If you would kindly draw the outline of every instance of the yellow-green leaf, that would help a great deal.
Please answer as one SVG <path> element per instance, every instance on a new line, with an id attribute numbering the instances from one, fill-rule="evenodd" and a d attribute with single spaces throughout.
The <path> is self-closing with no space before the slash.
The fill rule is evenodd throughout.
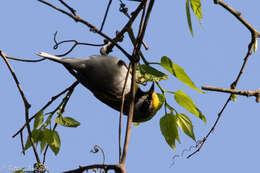
<path id="1" fill-rule="evenodd" d="M 76 127 L 80 125 L 80 122 L 77 121 L 71 117 L 67 117 L 59 116 L 55 118 L 55 122 L 60 125 L 67 127 Z"/>
<path id="2" fill-rule="evenodd" d="M 196 116 L 202 120 L 206 123 L 206 119 L 204 115 L 201 112 L 196 106 L 192 99 L 186 94 L 181 90 L 176 91 L 178 92 L 174 92 L 174 97 L 177 103 L 188 111 Z"/>
<path id="3" fill-rule="evenodd" d="M 50 129 L 45 129 L 45 138 L 46 136 L 45 140 L 46 139 L 49 146 L 54 153 L 56 155 L 57 155 L 60 149 L 60 145 L 61 145 L 60 139 L 57 131 L 49 130 Z"/>
<path id="4" fill-rule="evenodd" d="M 34 120 L 34 129 L 38 129 L 41 125 L 44 119 L 44 115 L 43 110 L 40 110 L 36 115 L 35 119 Z"/>
<path id="5" fill-rule="evenodd" d="M 144 83 L 150 81 L 155 81 L 157 82 L 161 80 L 166 80 L 168 79 L 168 75 L 165 74 L 152 67 L 148 65 L 139 65 L 137 68 L 136 75 L 137 81 L 140 83 Z"/>
<path id="6" fill-rule="evenodd" d="M 185 72 L 183 68 L 182 68 L 178 65 L 172 62 L 171 59 L 165 56 L 164 55 L 161 59 L 161 61 L 160 65 L 172 74 L 178 79 L 185 84 L 191 88 L 201 93 L 205 93 L 204 92 L 197 88 L 195 84 L 193 82 Z"/>
<path id="7" fill-rule="evenodd" d="M 202 17 L 201 2 L 200 0 L 190 0 L 191 7 L 199 22 L 200 23 L 201 23 L 200 20 Z"/>
<path id="8" fill-rule="evenodd" d="M 190 12 L 190 0 L 186 0 L 186 14 L 189 28 L 191 34 L 193 37 L 193 32 L 191 19 Z"/>
<path id="9" fill-rule="evenodd" d="M 50 131 L 47 129 L 48 130 L 44 129 L 42 132 L 43 137 L 42 138 L 40 142 L 40 144 L 41 152 L 42 152 L 47 144 L 47 140 L 49 133 L 46 131 Z"/>
<path id="10" fill-rule="evenodd" d="M 191 121 L 188 116 L 187 116 L 184 114 L 178 114 L 176 115 L 177 121 L 178 128 L 179 126 L 180 128 L 186 135 L 190 137 L 195 141 L 196 141 L 193 129 L 193 126 Z"/>
<path id="11" fill-rule="evenodd" d="M 175 139 L 176 141 L 179 137 L 177 126 L 176 118 L 177 117 L 172 114 L 167 114 L 161 118 L 160 121 L 160 126 L 161 132 L 169 146 L 174 150 L 175 150 Z"/>
<path id="12" fill-rule="evenodd" d="M 37 129 L 35 129 L 30 133 L 32 134 L 32 138 L 35 144 L 36 144 L 43 138 L 42 131 Z M 24 152 L 25 151 L 32 146 L 29 136 L 28 135 L 27 140 L 24 148 Z"/>

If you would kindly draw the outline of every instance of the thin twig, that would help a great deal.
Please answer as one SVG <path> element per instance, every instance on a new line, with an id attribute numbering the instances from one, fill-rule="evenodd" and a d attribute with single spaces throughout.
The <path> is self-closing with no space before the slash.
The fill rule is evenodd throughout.
<path id="1" fill-rule="evenodd" d="M 127 17 L 130 19 L 131 18 L 129 14 L 128 13 L 128 8 L 126 8 L 124 3 L 120 0 L 120 4 L 121 2 L 120 7 L 120 12 L 121 12 Z M 142 43 L 145 49 L 148 50 L 149 48 L 149 47 L 144 41 L 143 39 L 142 42 Z M 131 29 L 130 27 L 129 29 Z"/>
<path id="2" fill-rule="evenodd" d="M 127 153 L 128 149 L 129 141 L 130 141 L 131 129 L 133 118 L 134 110 L 136 86 L 136 70 L 137 62 L 139 61 L 137 57 L 136 59 L 137 55 L 138 57 L 137 53 L 140 49 L 140 46 L 138 51 L 138 43 L 137 41 L 134 49 L 133 52 L 133 58 L 131 61 L 132 73 L 131 86 L 131 90 L 130 103 L 128 116 L 127 123 L 125 138 L 123 152 L 122 156 L 120 160 L 120 163 L 124 165 L 125 163 Z M 144 3 L 143 10 L 143 14 L 140 22 L 139 31 L 139 36 L 141 31 L 142 33 L 142 28 L 144 17 L 146 4 L 148 0 L 145 0 Z"/>
<path id="3" fill-rule="evenodd" d="M 122 148 L 121 136 L 122 122 L 122 115 L 124 111 L 125 94 L 125 89 L 128 81 L 128 77 L 130 73 L 131 65 L 131 63 L 129 63 L 127 75 L 126 75 L 123 89 L 121 99 L 120 117 L 119 118 L 119 161 L 120 163 Z"/>
<path id="4" fill-rule="evenodd" d="M 23 138 L 23 132 L 21 130 L 20 134 L 20 138 L 22 147 L 22 154 L 25 155 L 25 148 Z"/>
<path id="5" fill-rule="evenodd" d="M 231 13 L 234 17 L 238 19 L 249 31 L 256 34 L 256 37 L 259 37 L 260 35 L 260 33 L 245 20 L 242 16 L 241 12 L 239 12 L 235 10 L 221 0 L 214 0 L 214 3 L 221 6 Z"/>
<path id="6" fill-rule="evenodd" d="M 100 31 L 102 31 L 104 25 L 107 17 L 108 12 L 110 8 L 112 1 L 113 0 L 109 0 L 109 2 L 107 6 L 105 14 L 101 25 Z"/>
<path id="7" fill-rule="evenodd" d="M 93 25 L 83 19 L 79 16 L 77 15 L 73 15 L 53 5 L 43 0 L 37 0 L 40 2 L 60 12 L 68 16 L 73 19 L 74 19 L 75 22 L 79 22 L 85 25 L 90 28 L 90 30 L 96 33 L 97 33 L 114 44 L 115 44 L 115 45 L 124 55 L 130 59 L 131 59 L 131 55 L 130 55 L 116 42 L 111 38 L 104 33 L 100 31 Z"/>
<path id="8" fill-rule="evenodd" d="M 64 54 L 56 55 L 57 56 L 61 57 L 65 56 L 71 52 L 72 52 L 72 51 L 77 45 L 81 45 L 94 46 L 104 46 L 104 42 L 103 44 L 97 44 L 87 43 L 79 42 L 76 40 L 65 40 L 58 42 L 57 43 L 56 37 L 58 32 L 55 32 L 54 34 L 54 38 L 55 46 L 54 44 L 53 49 L 57 49 L 59 46 L 60 45 L 64 43 L 67 43 L 74 42 L 74 43 L 70 49 L 66 52 Z"/>
<path id="9" fill-rule="evenodd" d="M 140 51 L 141 43 L 143 39 L 145 33 L 146 27 L 148 23 L 150 15 L 154 2 L 154 0 L 151 0 L 149 3 L 147 11 L 145 18 L 141 18 L 140 24 L 144 26 L 140 26 L 137 38 L 136 40 L 137 40 L 133 53 L 133 60 L 131 61 L 132 67 L 132 72 L 131 91 L 131 96 L 130 100 L 131 100 L 129 112 L 127 122 L 127 126 L 125 138 L 123 153 L 120 163 L 124 165 L 126 160 L 126 156 L 127 154 L 130 137 L 131 131 L 132 122 L 133 118 L 134 109 L 135 101 L 134 103 L 135 98 L 136 82 L 136 70 L 137 62 L 139 61 L 138 54 Z M 145 12 L 145 8 L 148 1 L 149 0 L 144 0 L 145 2 L 143 9 L 143 12 Z"/>
<path id="10" fill-rule="evenodd" d="M 75 82 L 70 86 L 55 96 L 53 96 L 49 102 L 43 106 L 40 110 L 44 110 L 45 109 L 54 101 L 62 95 L 72 88 L 74 88 L 80 83 L 77 81 Z M 12 136 L 13 138 L 16 137 L 22 130 L 23 132 L 23 130 L 26 126 L 26 124 L 25 124 Z M 29 122 L 35 118 L 38 112 L 35 114 L 30 118 L 29 117 Z"/>
<path id="11" fill-rule="evenodd" d="M 140 31 L 140 36 L 137 37 L 137 48 L 138 52 L 140 51 L 140 47 L 143 40 L 143 39 L 146 29 L 150 16 L 152 8 L 153 8 L 154 0 L 151 0 L 148 6 L 147 12 L 145 17 L 143 26 L 142 31 L 141 33 Z"/>
<path id="12" fill-rule="evenodd" d="M 14 61 L 28 62 L 39 62 L 45 60 L 45 58 L 38 59 L 34 60 L 25 59 L 17 58 L 9 56 L 6 56 L 7 59 L 16 60 Z"/>
<path id="13" fill-rule="evenodd" d="M 47 145 L 44 152 L 43 157 L 43 165 L 45 163 L 46 159 L 47 152 L 49 147 L 48 143 Z M 53 132 L 55 130 L 58 124 L 56 122 L 52 130 Z"/>
<path id="14" fill-rule="evenodd" d="M 238 83 L 248 61 L 249 56 L 252 54 L 252 50 L 256 40 L 256 38 L 260 36 L 259 32 L 254 28 L 243 18 L 242 17 L 241 13 L 236 11 L 226 4 L 221 0 L 214 0 L 214 3 L 219 5 L 221 6 L 228 11 L 233 15 L 250 31 L 251 35 L 251 40 L 248 46 L 248 49 L 241 68 L 239 73 L 236 79 L 231 85 L 231 89 L 235 89 Z M 232 94 L 231 94 L 225 103 L 223 107 L 219 113 L 218 112 L 218 116 L 215 122 L 212 127 L 208 133 L 203 139 L 201 143 L 198 147 L 196 151 L 195 151 L 186 157 L 189 158 L 198 152 L 199 152 L 202 147 L 210 135 L 215 129 L 219 121 L 222 116 L 224 111 L 228 104 L 232 99 Z"/>
<path id="15" fill-rule="evenodd" d="M 202 86 L 202 89 L 205 90 L 211 91 L 222 92 L 233 94 L 245 96 L 250 97 L 250 96 L 254 96 L 256 97 L 256 101 L 259 102 L 260 93 L 260 89 L 256 90 L 238 90 L 234 89 L 222 88 L 210 86 Z"/>
<path id="16" fill-rule="evenodd" d="M 54 115 L 53 114 L 60 109 L 61 106 L 60 114 L 64 113 L 66 106 L 73 92 L 75 87 L 71 87 L 68 91 L 68 92 L 64 98 L 63 99 L 61 103 L 57 106 L 55 110 L 50 113 L 50 114 Z M 43 160 L 43 164 L 45 163 L 47 151 L 49 147 L 48 143 L 46 147 L 47 148 L 45 148 Z M 52 130 L 53 131 L 55 130 L 58 124 L 56 122 Z"/>
<path id="17" fill-rule="evenodd" d="M 107 50 L 102 50 L 101 48 L 101 52 L 103 52 L 103 54 L 110 54 L 108 53 L 112 52 L 113 47 L 115 46 L 114 42 L 118 42 L 123 36 L 126 31 L 127 33 L 127 31 L 131 26 L 134 21 L 142 9 L 144 5 L 145 1 L 142 1 L 136 9 L 132 14 L 132 16 L 127 23 L 123 28 L 116 36 L 113 40 L 113 42 L 110 41 L 109 45 L 104 48 Z M 130 61 L 133 58 L 129 58 Z"/>
<path id="18" fill-rule="evenodd" d="M 126 173 L 126 171 L 123 165 L 120 164 L 116 165 L 111 165 L 97 164 L 93 164 L 95 165 L 81 166 L 80 167 L 80 168 L 73 170 L 62 172 L 65 173 L 83 173 L 83 171 L 86 171 L 96 169 L 101 169 L 105 170 L 105 172 L 109 170 L 113 170 L 117 173 Z"/>
<path id="19" fill-rule="evenodd" d="M 133 117 L 134 111 L 135 100 L 136 84 L 136 64 L 138 63 L 131 63 L 132 67 L 132 73 L 131 88 L 131 92 L 130 103 L 128 116 L 127 123 L 126 133 L 124 143 L 124 145 L 122 157 L 120 161 L 120 165 L 121 164 L 125 165 L 125 162 L 128 149 L 129 141 L 130 141 L 131 129 Z"/>
<path id="20" fill-rule="evenodd" d="M 25 110 L 25 114 L 26 126 L 28 131 L 28 135 L 33 148 L 34 153 L 37 163 L 40 163 L 40 160 L 37 152 L 36 147 L 34 143 L 30 127 L 29 118 L 29 109 L 31 106 L 28 102 L 22 89 L 16 76 L 16 75 L 13 70 L 6 57 L 4 53 L 0 50 L 0 54 L 5 62 L 8 68 L 11 73 L 14 80 L 16 84 L 17 88 L 18 89 L 23 101 Z"/>
<path id="21" fill-rule="evenodd" d="M 76 16 L 76 10 L 71 7 L 62 0 L 58 0 L 67 8 L 68 8 L 71 13 L 75 16 Z"/>

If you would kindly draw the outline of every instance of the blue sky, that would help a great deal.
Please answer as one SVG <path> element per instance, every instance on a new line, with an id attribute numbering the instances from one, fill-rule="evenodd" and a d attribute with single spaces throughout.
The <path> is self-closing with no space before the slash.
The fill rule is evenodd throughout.
<path id="1" fill-rule="evenodd" d="M 250 39 L 250 33 L 230 14 L 221 7 L 216 5 L 211 1 L 202 1 L 203 18 L 201 27 L 193 14 L 192 18 L 195 37 L 192 38 L 189 32 L 186 19 L 184 1 L 156 1 L 144 40 L 148 43 L 150 50 L 143 53 L 149 60 L 159 62 L 162 56 L 168 56 L 177 64 L 184 68 L 187 73 L 198 86 L 209 85 L 228 88 L 235 79 L 241 67 Z M 176 159 L 174 165 L 169 168 L 173 161 L 173 156 L 194 145 L 193 141 L 181 132 L 181 144 L 177 144 L 176 153 L 169 147 L 160 132 L 159 121 L 163 115 L 163 111 L 158 112 L 156 116 L 150 121 L 133 128 L 126 165 L 129 173 L 134 172 L 180 172 L 185 173 L 192 172 L 259 172 L 260 168 L 258 158 L 260 141 L 258 135 L 260 118 L 259 113 L 259 107 L 254 98 L 238 97 L 236 102 L 230 103 L 224 113 L 215 131 L 209 138 L 200 152 L 189 159 L 183 158 Z M 97 43 L 102 43 L 103 38 L 90 32 L 88 28 L 36 1 L 28 0 L 26 1 L 5 1 L 1 2 L 0 18 L 1 22 L 0 37 L 0 49 L 8 55 L 28 59 L 34 59 L 39 58 L 34 54 L 38 51 L 44 51 L 55 54 L 63 53 L 70 46 L 62 46 L 57 50 L 53 50 L 53 32 L 58 31 L 58 40 L 75 39 L 82 42 Z M 78 86 L 69 102 L 65 115 L 73 117 L 82 123 L 78 128 L 71 128 L 57 127 L 62 142 L 60 153 L 56 156 L 48 150 L 46 164 L 51 172 L 59 172 L 76 168 L 80 165 L 85 165 L 102 162 L 101 154 L 93 154 L 89 151 L 97 144 L 103 148 L 106 154 L 106 163 L 116 163 L 118 159 L 118 144 L 117 140 L 118 120 L 119 113 L 100 102 L 86 89 L 82 86 Z M 1 112 L 1 125 L 0 172 L 7 172 L 14 168 L 31 167 L 35 161 L 31 148 L 27 151 L 25 157 L 21 153 L 21 147 L 19 137 L 14 138 L 10 137 L 24 124 L 24 109 L 23 104 L 14 82 L 4 62 L 0 60 L 1 77 L 0 98 Z M 48 61 L 37 63 L 10 62 L 32 107 L 29 112 L 31 116 L 48 101 L 51 97 L 70 85 L 75 80 L 61 65 Z M 182 112 L 187 113 L 193 122 L 196 138 L 201 139 L 207 134 L 214 122 L 228 95 L 220 93 L 209 92 L 201 94 L 189 88 L 171 76 L 169 80 L 161 82 L 165 88 L 172 91 L 183 90 L 191 97 L 207 118 L 206 124 L 176 105 L 172 96 L 168 97 L 169 102 Z M 78 1 L 70 4 L 77 10 L 79 15 L 94 25 L 100 27 L 106 4 L 100 1 Z M 237 89 L 250 90 L 259 88 L 260 82 L 257 76 L 260 62 L 259 51 L 250 57 Z M 259 12 L 260 1 L 236 1 L 228 2 L 233 8 L 241 12 L 243 17 L 256 29 L 260 29 Z M 109 36 L 114 36 L 115 30 L 120 30 L 127 20 L 118 10 L 119 2 L 114 0 L 104 30 Z M 84 46 L 79 46 L 69 55 L 73 57 L 85 57 L 99 53 L 99 48 Z M 118 50 L 114 49 L 111 55 L 127 60 Z M 127 41 L 120 44 L 128 50 L 133 50 L 128 41 Z M 136 4 L 132 2 L 126 2 L 129 9 L 133 9 Z"/>

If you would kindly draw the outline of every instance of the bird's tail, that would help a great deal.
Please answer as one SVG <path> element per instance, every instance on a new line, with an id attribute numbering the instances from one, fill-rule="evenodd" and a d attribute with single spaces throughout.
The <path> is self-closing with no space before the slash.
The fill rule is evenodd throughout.
<path id="1" fill-rule="evenodd" d="M 37 52 L 36 54 L 44 58 L 48 59 L 61 63 L 62 61 L 61 60 L 63 59 L 57 56 L 53 55 L 43 52 Z"/>

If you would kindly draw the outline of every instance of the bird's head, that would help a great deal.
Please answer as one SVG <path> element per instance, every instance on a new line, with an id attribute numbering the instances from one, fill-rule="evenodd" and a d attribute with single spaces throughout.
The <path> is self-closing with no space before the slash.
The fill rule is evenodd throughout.
<path id="1" fill-rule="evenodd" d="M 150 89 L 146 92 L 142 91 L 139 87 L 137 90 L 135 100 L 135 109 L 134 113 L 133 122 L 144 122 L 150 120 L 155 114 L 160 107 L 160 101 L 158 96 L 154 91 L 154 83 L 153 83 Z"/>

